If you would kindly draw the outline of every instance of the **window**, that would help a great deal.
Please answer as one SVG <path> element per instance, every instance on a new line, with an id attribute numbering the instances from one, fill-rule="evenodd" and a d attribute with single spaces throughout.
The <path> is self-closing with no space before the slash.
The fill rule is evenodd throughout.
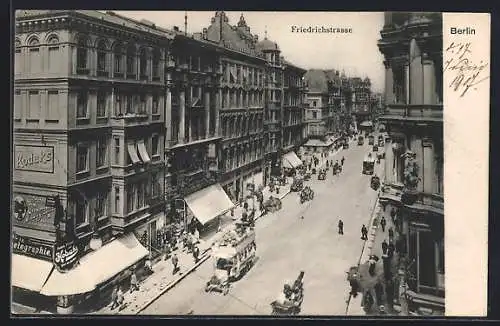
<path id="1" fill-rule="evenodd" d="M 121 46 L 120 45 L 116 45 L 114 49 L 114 73 L 116 74 L 114 75 L 123 73 L 123 51 Z"/>
<path id="2" fill-rule="evenodd" d="M 30 46 L 29 51 L 29 63 L 30 67 L 29 71 L 32 73 L 38 73 L 42 71 L 42 64 L 40 50 L 39 46 L 39 42 L 37 38 L 33 38 L 29 41 L 28 45 Z"/>
<path id="3" fill-rule="evenodd" d="M 135 47 L 132 45 L 128 47 L 127 52 L 126 65 L 127 63 L 127 76 L 131 78 L 135 78 L 136 74 L 136 60 L 135 55 L 136 57 L 136 52 Z"/>
<path id="4" fill-rule="evenodd" d="M 116 136 L 112 139 L 114 139 L 114 162 L 116 165 L 120 165 L 121 162 L 120 157 L 120 138 Z"/>
<path id="5" fill-rule="evenodd" d="M 78 226 L 84 224 L 88 222 L 88 205 L 84 198 L 80 198 L 75 204 L 75 218 L 76 226 Z"/>
<path id="6" fill-rule="evenodd" d="M 47 120 L 53 120 L 55 121 L 59 119 L 59 96 L 58 91 L 48 91 L 48 99 L 47 116 Z"/>
<path id="7" fill-rule="evenodd" d="M 97 168 L 102 167 L 106 165 L 107 149 L 107 143 L 106 139 L 102 138 L 103 139 L 98 139 L 96 143 L 96 166 Z"/>
<path id="8" fill-rule="evenodd" d="M 152 182 L 151 183 L 152 188 L 151 189 L 152 196 L 153 198 L 158 196 L 161 195 L 161 186 L 160 181 L 161 183 L 161 178 L 158 173 L 154 172 L 156 173 L 152 173 L 151 178 Z"/>
<path id="9" fill-rule="evenodd" d="M 88 171 L 89 168 L 88 163 L 88 156 L 89 154 L 88 145 L 84 144 L 78 144 L 77 147 L 77 168 L 76 173 L 84 172 Z"/>
<path id="10" fill-rule="evenodd" d="M 114 212 L 116 213 L 120 213 L 120 207 L 121 209 L 120 200 L 120 187 L 115 187 L 114 190 L 115 195 L 114 206 Z"/>
<path id="11" fill-rule="evenodd" d="M 77 73 L 88 73 L 88 58 L 87 39 L 84 37 L 82 37 L 78 39 L 77 48 Z"/>
<path id="12" fill-rule="evenodd" d="M 134 189 L 133 185 L 128 185 L 126 186 L 127 206 L 127 213 L 129 213 L 133 211 L 134 209 Z"/>
<path id="13" fill-rule="evenodd" d="M 41 111 L 40 102 L 40 95 L 38 91 L 30 91 L 29 94 L 29 109 L 27 117 L 29 119 L 37 119 L 37 121 L 40 117 L 40 109 Z"/>
<path id="14" fill-rule="evenodd" d="M 101 192 L 103 193 L 98 193 L 96 197 L 96 205 L 95 210 L 96 218 L 102 217 L 106 215 L 107 199 L 107 193 Z"/>
<path id="15" fill-rule="evenodd" d="M 317 119 L 317 112 L 315 111 L 312 112 L 313 118 L 313 119 Z"/>
<path id="16" fill-rule="evenodd" d="M 160 77 L 160 55 L 161 57 L 160 51 L 156 49 L 153 53 L 152 68 L 153 71 L 152 72 L 153 79 L 159 79 Z"/>
<path id="17" fill-rule="evenodd" d="M 15 91 L 14 106 L 14 119 L 16 120 L 20 120 L 22 117 L 22 99 L 21 92 L 18 90 Z"/>
<path id="18" fill-rule="evenodd" d="M 145 182 L 141 182 L 136 185 L 137 187 L 137 194 L 136 198 L 137 202 L 136 208 L 139 209 L 143 208 L 145 205 L 145 200 L 144 202 L 145 196 Z"/>
<path id="19" fill-rule="evenodd" d="M 139 99 L 139 107 L 138 109 L 139 113 L 144 114 L 148 113 L 147 112 L 147 104 L 146 95 L 144 94 L 140 94 Z"/>
<path id="20" fill-rule="evenodd" d="M 130 95 L 126 95 L 124 96 L 125 100 L 126 113 L 129 114 L 133 113 L 133 104 L 134 96 Z"/>
<path id="21" fill-rule="evenodd" d="M 15 42 L 15 74 L 21 73 L 23 65 L 22 64 L 22 60 L 21 41 L 18 39 L 16 39 Z"/>
<path id="22" fill-rule="evenodd" d="M 140 52 L 140 73 L 141 79 L 146 79 L 148 75 L 148 63 L 146 50 L 144 47 Z"/>
<path id="23" fill-rule="evenodd" d="M 157 156 L 160 155 L 159 148 L 159 135 L 153 135 L 152 138 L 152 154 L 153 156 Z"/>
<path id="24" fill-rule="evenodd" d="M 152 114 L 155 115 L 155 114 L 159 114 L 159 96 L 156 94 L 155 93 L 152 97 Z"/>
<path id="25" fill-rule="evenodd" d="M 444 239 L 440 239 L 442 240 L 437 241 L 436 245 L 437 247 L 437 272 L 441 274 L 444 274 L 445 272 L 445 256 L 444 243 Z"/>
<path id="26" fill-rule="evenodd" d="M 87 93 L 86 93 L 82 91 L 77 94 L 77 118 L 84 119 L 88 117 L 88 108 L 87 110 L 88 98 Z"/>
<path id="27" fill-rule="evenodd" d="M 123 113 L 123 105 L 122 96 L 120 93 L 116 92 L 115 92 L 114 96 L 115 100 L 115 106 L 114 104 L 115 112 L 115 116 L 121 116 Z"/>
<path id="28" fill-rule="evenodd" d="M 97 74 L 100 76 L 105 76 L 108 74 L 107 59 L 107 48 L 106 44 L 104 40 L 100 40 L 98 44 L 97 49 Z"/>
<path id="29" fill-rule="evenodd" d="M 106 93 L 102 91 L 101 91 L 97 93 L 97 110 L 96 115 L 98 118 L 105 117 L 106 115 L 106 103 L 107 99 L 106 97 Z"/>

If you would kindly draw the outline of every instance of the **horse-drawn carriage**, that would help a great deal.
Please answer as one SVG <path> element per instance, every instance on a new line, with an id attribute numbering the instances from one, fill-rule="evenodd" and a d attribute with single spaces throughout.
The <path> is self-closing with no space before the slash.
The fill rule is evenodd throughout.
<path id="1" fill-rule="evenodd" d="M 282 205 L 281 201 L 280 199 L 276 197 L 270 196 L 270 198 L 263 203 L 265 210 L 271 212 L 271 213 L 277 211 L 281 209 Z"/>
<path id="2" fill-rule="evenodd" d="M 380 178 L 377 176 L 375 175 L 371 177 L 371 180 L 370 185 L 373 190 L 378 190 L 380 186 Z"/>
<path id="3" fill-rule="evenodd" d="M 295 281 L 293 285 L 285 284 L 284 289 L 284 300 L 276 300 L 271 302 L 272 312 L 273 315 L 295 315 L 299 313 L 301 309 L 301 305 L 303 301 L 304 296 L 303 281 L 304 273 L 305 272 L 301 271 L 298 277 Z"/>
<path id="4" fill-rule="evenodd" d="M 312 200 L 314 197 L 314 191 L 308 186 L 307 186 L 301 191 L 300 195 L 300 199 L 301 203 L 304 203 L 305 201 Z"/>
<path id="5" fill-rule="evenodd" d="M 299 191 L 303 189 L 303 184 L 304 178 L 301 176 L 296 176 L 293 180 L 292 184 L 290 188 L 290 190 L 295 192 Z"/>
<path id="6" fill-rule="evenodd" d="M 326 171 L 324 170 L 320 170 L 320 173 L 319 171 L 317 179 L 320 180 L 325 180 L 326 178 Z"/>

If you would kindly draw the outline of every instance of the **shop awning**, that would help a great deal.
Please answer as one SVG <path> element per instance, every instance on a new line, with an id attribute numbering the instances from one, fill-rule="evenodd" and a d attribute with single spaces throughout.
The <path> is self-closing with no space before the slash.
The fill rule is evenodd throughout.
<path id="1" fill-rule="evenodd" d="M 185 198 L 186 203 L 193 214 L 200 223 L 204 225 L 218 216 L 230 210 L 234 205 L 219 183 L 205 188 L 190 195 Z"/>
<path id="2" fill-rule="evenodd" d="M 11 268 L 12 276 L 12 285 L 21 288 L 36 292 L 40 291 L 50 274 L 53 268 L 52 262 L 42 260 L 22 255 L 14 254 L 12 256 L 12 264 Z"/>
<path id="3" fill-rule="evenodd" d="M 373 125 L 374 124 L 370 121 L 364 121 L 359 125 L 362 127 L 372 127 Z"/>
<path id="4" fill-rule="evenodd" d="M 328 147 L 334 143 L 330 141 L 329 142 L 325 142 L 321 140 L 317 139 L 311 139 L 307 141 L 308 142 L 304 144 L 304 146 L 309 147 Z"/>
<path id="5" fill-rule="evenodd" d="M 96 251 L 90 253 L 81 258 L 78 266 L 65 273 L 54 270 L 51 276 L 41 290 L 41 294 L 48 296 L 67 295 L 71 295 L 85 293 L 92 291 L 99 285 L 107 281 L 136 263 L 149 254 L 148 250 L 142 246 L 133 233 L 131 233 L 112 241 Z"/>
<path id="6" fill-rule="evenodd" d="M 130 158 L 134 164 L 140 162 L 140 160 L 138 156 L 136 147 L 134 143 L 129 143 L 127 146 L 129 157 L 130 155 Z"/>
<path id="7" fill-rule="evenodd" d="M 145 142 L 142 140 L 138 142 L 138 148 L 139 154 L 143 162 L 146 163 L 150 162 L 150 158 L 147 152 L 147 150 L 145 146 Z"/>
<path id="8" fill-rule="evenodd" d="M 294 151 L 288 153 L 283 156 L 283 166 L 286 168 L 296 168 L 302 165 L 302 162 L 298 157 Z"/>

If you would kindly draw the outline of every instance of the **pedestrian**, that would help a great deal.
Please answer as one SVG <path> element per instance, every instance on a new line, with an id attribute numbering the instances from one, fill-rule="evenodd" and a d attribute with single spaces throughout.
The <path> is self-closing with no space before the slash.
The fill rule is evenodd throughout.
<path id="1" fill-rule="evenodd" d="M 164 260 L 166 260 L 170 257 L 171 251 L 171 246 L 169 242 L 170 241 L 166 241 L 164 244 L 163 248 Z"/>
<path id="2" fill-rule="evenodd" d="M 134 270 L 132 270 L 130 280 L 130 293 L 131 293 L 137 290 L 138 292 L 139 288 L 138 282 L 136 274 Z"/>
<path id="3" fill-rule="evenodd" d="M 195 262 L 196 263 L 197 263 L 199 259 L 199 255 L 200 251 L 198 247 L 199 246 L 194 246 L 193 249 L 193 255 Z"/>
<path id="4" fill-rule="evenodd" d="M 381 242 L 382 250 L 383 255 L 387 255 L 388 248 L 388 244 L 385 239 L 384 239 L 382 243 Z"/>
<path id="5" fill-rule="evenodd" d="M 119 285 L 118 287 L 116 301 L 119 308 L 123 303 L 124 299 L 124 295 L 123 291 Z"/>
<path id="6" fill-rule="evenodd" d="M 342 235 L 344 234 L 343 231 L 343 222 L 340 218 L 339 220 L 338 225 L 338 234 Z"/>
<path id="7" fill-rule="evenodd" d="M 395 249 L 395 246 L 393 242 L 391 241 L 389 241 L 387 252 L 388 257 L 391 258 L 393 257 Z"/>
<path id="8" fill-rule="evenodd" d="M 391 242 L 393 242 L 394 238 L 394 231 L 392 227 L 391 226 L 388 230 L 389 240 Z"/>
<path id="9" fill-rule="evenodd" d="M 119 306 L 118 299 L 118 293 L 119 287 L 117 286 L 115 286 L 112 291 L 111 296 L 111 305 L 110 309 L 113 310 L 117 307 Z"/>
<path id="10" fill-rule="evenodd" d="M 384 216 L 382 216 L 380 223 L 382 228 L 382 232 L 385 232 L 386 221 Z"/>
<path id="11" fill-rule="evenodd" d="M 362 235 L 361 238 L 362 240 L 366 240 L 368 239 L 367 236 L 368 231 L 365 225 L 363 223 L 361 230 Z"/>
<path id="12" fill-rule="evenodd" d="M 341 160 L 341 165 L 343 166 L 345 159 L 343 156 Z"/>
<path id="13" fill-rule="evenodd" d="M 171 261 L 172 261 L 173 269 L 172 274 L 178 273 L 177 272 L 179 268 L 178 267 L 178 258 L 176 253 L 175 252 L 172 256 Z"/>

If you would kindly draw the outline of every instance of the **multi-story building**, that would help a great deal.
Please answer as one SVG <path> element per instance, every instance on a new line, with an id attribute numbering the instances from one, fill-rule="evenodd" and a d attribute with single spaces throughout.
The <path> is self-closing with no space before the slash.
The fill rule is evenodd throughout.
<path id="1" fill-rule="evenodd" d="M 163 192 L 164 90 L 164 73 L 165 58 L 171 34 L 144 27 L 141 23 L 94 11 L 48 11 L 21 11 L 16 13 L 15 60 L 13 211 L 14 248 L 12 269 L 15 297 L 45 296 L 48 302 L 57 302 L 59 311 L 68 311 L 86 296 L 102 291 L 101 285 L 124 276 L 123 269 L 135 266 L 147 256 L 151 240 L 141 245 L 132 233 L 147 225 L 150 230 L 161 227 L 165 222 Z"/>
<path id="2" fill-rule="evenodd" d="M 349 132 L 352 128 L 352 91 L 351 80 L 346 75 L 343 70 L 340 76 L 341 87 L 340 92 L 340 108 L 341 106 L 340 122 L 341 130 L 344 132 Z"/>
<path id="3" fill-rule="evenodd" d="M 441 313 L 444 311 L 445 275 L 444 252 L 443 171 L 443 102 L 442 59 L 442 15 L 438 13 L 385 13 L 385 22 L 378 45 L 385 59 L 385 94 L 386 110 L 380 121 L 385 124 L 391 139 L 386 145 L 385 174 L 384 186 L 380 198 L 388 218 L 395 220 L 398 240 L 396 244 L 401 257 L 401 278 L 399 283 L 406 282 L 409 288 L 406 292 L 410 301 L 410 309 L 422 307 Z"/>
<path id="4" fill-rule="evenodd" d="M 353 89 L 352 94 L 352 111 L 351 111 L 353 118 L 356 122 L 357 127 L 372 127 L 371 106 L 371 81 L 367 76 L 363 79 L 359 77 L 355 77 L 351 79 L 351 84 Z"/>
<path id="5" fill-rule="evenodd" d="M 326 121 L 328 120 L 329 112 L 328 78 L 323 70 L 312 69 L 307 71 L 304 77 L 307 84 L 307 104 L 308 104 L 306 112 L 307 135 L 308 141 L 304 144 L 305 150 L 315 152 L 327 150 L 332 144 L 327 138 L 328 134 L 328 130 L 326 128 Z"/>
<path id="6" fill-rule="evenodd" d="M 328 116 L 326 120 L 326 124 L 327 134 L 331 136 L 338 136 L 340 131 L 341 102 L 341 83 L 340 72 L 336 70 L 327 70 L 325 72 L 327 77 L 328 93 L 329 98 L 328 103 L 329 110 L 328 111 Z"/>
<path id="7" fill-rule="evenodd" d="M 282 152 L 285 159 L 282 164 L 287 168 L 296 168 L 300 161 L 296 159 L 296 155 L 306 138 L 306 126 L 304 118 L 305 84 L 303 78 L 305 70 L 285 61 L 284 78 L 284 95 L 282 127 Z"/>

